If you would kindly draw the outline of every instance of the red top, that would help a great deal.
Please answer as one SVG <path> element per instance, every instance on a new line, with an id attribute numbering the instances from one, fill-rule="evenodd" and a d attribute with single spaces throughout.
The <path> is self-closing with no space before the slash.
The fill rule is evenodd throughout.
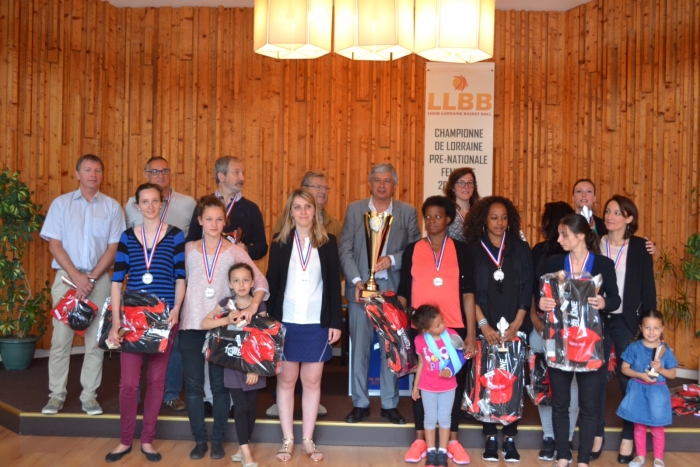
<path id="1" fill-rule="evenodd" d="M 461 297 L 460 290 L 460 275 L 456 249 L 452 238 L 446 240 L 443 258 L 439 272 L 437 271 L 431 245 L 427 239 L 423 239 L 417 242 L 414 251 L 411 272 L 412 279 L 411 300 L 411 305 L 414 309 L 425 304 L 436 306 L 443 317 L 446 327 L 451 328 L 464 328 L 460 303 L 458 297 Z M 442 286 L 436 286 L 432 281 L 438 276 L 443 280 Z"/>

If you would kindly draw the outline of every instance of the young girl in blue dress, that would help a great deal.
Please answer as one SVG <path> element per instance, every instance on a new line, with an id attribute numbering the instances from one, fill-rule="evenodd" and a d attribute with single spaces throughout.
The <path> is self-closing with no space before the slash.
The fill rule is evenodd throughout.
<path id="1" fill-rule="evenodd" d="M 670 394 L 665 380 L 675 378 L 678 363 L 672 351 L 665 342 L 661 341 L 664 325 L 663 314 L 657 310 L 649 310 L 642 313 L 639 333 L 643 337 L 629 345 L 622 355 L 622 373 L 632 378 L 628 384 L 626 394 L 617 411 L 618 416 L 634 423 L 634 439 L 637 456 L 629 463 L 629 467 L 640 467 L 644 465 L 646 453 L 646 430 L 649 426 L 653 437 L 654 467 L 664 467 L 663 461 L 665 440 L 664 425 L 672 425 L 672 414 Z M 661 357 L 657 359 L 657 349 L 662 345 L 665 349 Z"/>

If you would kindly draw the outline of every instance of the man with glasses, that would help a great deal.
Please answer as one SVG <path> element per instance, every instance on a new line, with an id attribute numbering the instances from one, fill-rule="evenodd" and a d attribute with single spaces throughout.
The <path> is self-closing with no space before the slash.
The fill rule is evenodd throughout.
<path id="1" fill-rule="evenodd" d="M 191 213 L 196 207 L 196 202 L 192 197 L 176 192 L 171 186 L 171 172 L 168 161 L 164 157 L 156 156 L 149 159 L 145 166 L 145 181 L 160 186 L 162 202 L 161 215 L 165 223 L 176 226 L 187 235 L 190 224 Z M 178 333 L 175 333 L 175 339 L 173 344 L 166 374 L 164 398 L 164 404 L 174 411 L 184 411 L 187 407 L 180 397 L 183 386 L 183 377 L 182 358 L 180 353 Z M 132 228 L 143 223 L 143 217 L 135 202 L 135 197 L 130 197 L 125 206 L 127 228 Z"/>
<path id="2" fill-rule="evenodd" d="M 215 177 L 218 188 L 214 195 L 221 199 L 226 208 L 228 222 L 224 231 L 235 243 L 247 250 L 248 255 L 254 260 L 262 259 L 268 251 L 268 246 L 265 235 L 265 230 L 261 211 L 255 203 L 243 197 L 242 192 L 245 180 L 244 172 L 245 168 L 243 161 L 233 156 L 223 156 L 215 161 Z M 189 232 L 186 238 L 188 242 L 202 239 L 202 228 L 198 221 L 197 211 L 193 210 L 191 218 Z"/>
<path id="3" fill-rule="evenodd" d="M 327 213 L 324 207 L 328 200 L 328 196 L 331 189 L 328 185 L 328 180 L 324 172 L 318 171 L 308 171 L 304 176 L 301 183 L 301 187 L 306 189 L 311 192 L 314 196 L 321 214 L 321 219 L 326 232 L 335 236 L 338 242 L 342 233 L 342 223 L 335 217 Z M 284 217 L 284 213 L 281 213 L 276 220 L 272 231 L 274 235 L 282 229 Z"/>
<path id="4" fill-rule="evenodd" d="M 399 180 L 393 164 L 379 163 L 372 168 L 368 178 L 371 197 L 351 203 L 347 209 L 339 249 L 339 258 L 346 280 L 346 296 L 348 303 L 349 332 L 352 346 L 351 359 L 351 388 L 353 408 L 345 419 L 347 423 L 357 423 L 370 415 L 368 387 L 368 374 L 371 348 L 373 340 L 373 328 L 365 313 L 361 295 L 365 288 L 364 284 L 369 278 L 369 269 L 364 219 L 368 211 L 391 214 L 393 219 L 386 243 L 376 266 L 375 278 L 380 290 L 398 290 L 403 250 L 407 245 L 420 239 L 415 207 L 392 198 Z M 381 400 L 381 416 L 396 424 L 405 424 L 406 420 L 397 409 L 399 399 L 398 382 L 396 375 L 389 370 L 385 353 L 381 352 L 380 392 Z M 383 339 L 379 337 L 380 348 L 384 347 Z"/>
<path id="5" fill-rule="evenodd" d="M 145 181 L 156 185 L 160 187 L 162 200 L 162 210 L 161 215 L 164 215 L 164 222 L 177 227 L 183 231 L 187 237 L 190 225 L 191 215 L 196 206 L 195 200 L 190 196 L 176 192 L 171 186 L 171 170 L 168 162 L 164 157 L 156 156 L 149 159 L 145 166 Z M 130 197 L 125 206 L 127 228 L 132 228 L 143 223 L 143 216 L 136 206 L 135 197 Z"/>
<path id="6" fill-rule="evenodd" d="M 306 189 L 313 194 L 321 214 L 321 220 L 327 233 L 334 235 L 339 243 L 342 232 L 342 224 L 338 219 L 326 212 L 324 207 L 328 199 L 330 188 L 327 177 L 324 172 L 318 171 L 308 171 L 304 176 L 301 183 L 301 187 Z M 273 227 L 273 237 L 282 230 L 285 213 L 283 212 L 278 217 Z M 266 415 L 270 417 L 278 417 L 278 411 L 276 403 L 266 410 Z M 323 405 L 319 404 L 318 411 L 318 415 L 327 415 L 327 410 Z"/>

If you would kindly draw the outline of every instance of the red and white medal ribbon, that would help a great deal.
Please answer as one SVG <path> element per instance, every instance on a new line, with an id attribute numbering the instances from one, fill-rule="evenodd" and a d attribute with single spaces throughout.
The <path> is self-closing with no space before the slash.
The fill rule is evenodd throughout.
<path id="1" fill-rule="evenodd" d="M 160 218 L 161 224 L 164 220 L 171 200 L 172 193 L 172 189 L 170 189 L 168 196 L 165 201 L 164 206 L 161 213 Z"/>
<path id="2" fill-rule="evenodd" d="M 219 238 L 218 244 L 212 262 L 211 267 L 207 258 L 206 241 L 204 237 L 202 239 L 202 251 L 204 264 L 208 283 L 210 284 L 205 291 L 205 296 L 208 298 L 213 298 L 215 294 L 215 290 L 213 286 L 211 286 L 216 265 L 219 255 L 222 244 L 223 238 Z"/>
<path id="3" fill-rule="evenodd" d="M 437 275 L 433 280 L 433 284 L 438 287 L 443 286 L 443 279 L 439 275 L 440 270 L 443 257 L 448 236 L 445 235 L 440 249 L 439 256 L 437 255 L 432 247 L 432 242 L 428 235 L 428 240 L 431 246 L 431 250 L 434 258 L 436 269 Z"/>
<path id="4" fill-rule="evenodd" d="M 618 252 L 616 257 L 614 261 L 614 269 L 616 270 L 620 262 L 622 253 L 627 242 L 625 241 Z M 611 259 L 612 259 L 610 243 L 610 241 L 608 237 L 606 240 L 606 256 Z"/>
<path id="5" fill-rule="evenodd" d="M 456 209 L 456 213 L 458 217 L 459 217 L 463 224 L 465 219 L 463 215 L 461 214 L 460 209 Z"/>
<path id="6" fill-rule="evenodd" d="M 239 197 L 240 193 L 240 192 L 233 196 L 227 208 L 226 209 L 226 214 L 227 218 L 229 216 Z M 225 200 L 222 194 L 217 190 L 215 194 L 218 198 L 224 201 L 226 201 Z"/>
<path id="7" fill-rule="evenodd" d="M 301 246 L 301 241 L 297 231 L 295 229 L 295 241 L 303 273 L 305 275 L 310 259 L 312 246 L 310 240 L 305 254 Z"/>
<path id="8" fill-rule="evenodd" d="M 578 275 L 579 278 L 582 274 L 588 262 L 589 254 L 590 256 L 590 251 L 587 251 L 586 257 L 585 257 Z M 571 254 L 568 254 L 567 256 L 569 263 L 569 269 L 573 277 L 576 277 L 575 271 L 573 267 L 573 263 L 571 259 Z"/>
<path id="9" fill-rule="evenodd" d="M 494 272 L 493 276 L 495 280 L 501 282 L 504 278 L 504 274 L 501 268 L 503 259 L 503 253 L 505 249 L 505 241 L 506 235 L 504 234 L 502 238 L 501 243 L 499 247 L 498 256 L 497 258 L 492 255 L 489 249 L 482 239 L 481 241 L 482 247 L 486 252 L 491 259 L 493 263 L 497 266 L 497 270 Z"/>
<path id="10" fill-rule="evenodd" d="M 154 238 L 153 243 L 150 254 L 148 254 L 147 242 L 144 225 L 141 226 L 142 245 L 144 256 L 145 264 L 147 272 L 142 276 L 142 280 L 144 284 L 149 284 L 153 282 L 153 277 L 150 272 L 150 268 L 154 255 L 163 225 L 163 219 L 161 218 Z"/>

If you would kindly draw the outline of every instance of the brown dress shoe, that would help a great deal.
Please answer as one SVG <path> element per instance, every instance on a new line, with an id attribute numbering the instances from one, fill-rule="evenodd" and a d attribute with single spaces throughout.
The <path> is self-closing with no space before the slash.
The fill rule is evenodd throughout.
<path id="1" fill-rule="evenodd" d="M 185 404 L 181 399 L 177 398 L 166 402 L 165 405 L 169 407 L 171 409 L 175 411 L 183 411 L 187 408 Z"/>

